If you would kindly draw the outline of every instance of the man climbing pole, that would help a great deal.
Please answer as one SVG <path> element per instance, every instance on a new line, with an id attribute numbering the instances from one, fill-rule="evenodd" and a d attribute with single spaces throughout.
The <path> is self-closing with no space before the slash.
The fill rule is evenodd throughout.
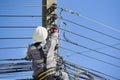
<path id="1" fill-rule="evenodd" d="M 56 47 L 57 44 L 58 46 L 58 30 L 56 22 L 57 16 L 56 12 L 57 0 L 42 0 L 42 16 L 45 16 L 43 17 L 42 18 L 42 26 L 45 26 L 43 27 L 38 26 L 34 32 L 33 34 L 33 38 L 36 42 L 30 45 L 28 49 L 26 60 L 32 60 L 34 73 L 33 74 L 34 79 L 37 80 L 67 80 L 68 76 L 64 71 L 57 70 L 57 61 L 55 56 L 56 54 L 55 55 L 56 50 L 54 49 L 58 49 Z"/>
<path id="2" fill-rule="evenodd" d="M 58 43 L 58 30 L 57 28 L 53 28 L 53 30 L 51 30 L 51 34 L 49 34 L 50 35 L 52 36 L 50 38 L 49 36 L 48 38 L 48 33 L 46 29 L 46 28 L 39 26 L 38 26 L 34 32 L 33 34 L 33 38 L 35 41 L 35 43 L 34 43 L 30 45 L 29 45 L 27 53 L 26 60 L 32 60 L 32 66 L 34 71 L 33 76 L 34 80 L 46 80 L 44 79 L 50 80 L 54 80 L 49 78 L 50 79 L 46 79 L 50 76 L 56 80 L 57 80 L 57 78 L 59 75 L 56 77 L 55 75 L 56 73 L 56 65 L 57 63 L 55 57 L 54 52 L 56 48 L 55 48 Z M 66 73 L 62 71 L 61 71 L 61 79 L 58 80 L 67 80 L 68 76 L 67 73 Z"/>

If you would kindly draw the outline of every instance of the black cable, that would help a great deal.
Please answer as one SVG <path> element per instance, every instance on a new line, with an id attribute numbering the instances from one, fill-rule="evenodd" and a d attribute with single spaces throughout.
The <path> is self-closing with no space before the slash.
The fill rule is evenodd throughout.
<path id="1" fill-rule="evenodd" d="M 36 28 L 38 26 L 0 26 L 0 28 Z"/>
<path id="2" fill-rule="evenodd" d="M 58 28 L 60 29 L 73 34 L 78 36 L 92 41 L 106 46 L 119 50 L 120 50 L 120 49 L 110 45 L 104 43 L 93 39 L 79 34 L 73 32 L 68 30 L 62 29 L 64 28 Z"/>
<path id="3" fill-rule="evenodd" d="M 70 64 L 66 63 L 66 67 L 69 68 L 70 70 L 72 70 L 72 71 L 76 71 L 76 73 L 78 72 L 86 72 L 87 74 L 90 74 L 93 75 L 94 77 L 102 78 L 102 80 L 106 80 L 107 79 L 101 76 L 92 72 L 91 72 L 85 69 L 83 69 L 84 67 L 80 66 L 79 68 L 77 68 L 78 66 L 76 68 L 76 65 L 72 66 L 72 64 L 69 63 Z M 73 68 L 75 68 L 73 69 Z M 75 67 L 74 67 L 75 66 Z M 75 74 L 76 75 L 76 74 Z"/>
<path id="4" fill-rule="evenodd" d="M 65 64 L 66 64 L 75 68 L 83 70 L 86 69 L 88 70 L 86 71 L 90 70 L 91 71 L 96 72 L 103 75 L 113 78 L 117 80 L 120 80 L 120 79 L 110 75 L 104 73 L 93 69 L 81 66 L 80 66 L 76 64 L 74 64 L 65 60 L 64 59 Z M 97 76 L 96 74 L 89 72 L 90 73 Z M 104 80 L 108 80 L 110 79 L 106 79 Z M 85 69 L 83 69 L 83 68 L 84 68 Z"/>
<path id="5" fill-rule="evenodd" d="M 108 64 L 115 67 L 120 68 L 120 66 L 118 65 L 117 65 L 107 62 L 104 61 L 96 58 L 94 57 L 89 56 L 85 54 L 80 53 L 82 52 L 77 52 L 73 50 L 67 48 L 61 47 L 61 48 L 70 52 L 71 52 L 82 55 L 83 56 L 87 57 L 91 59 L 96 60 L 102 62 L 106 64 Z"/>
<path id="6" fill-rule="evenodd" d="M 42 17 L 44 16 L 38 15 L 0 15 L 0 17 Z"/>
<path id="7" fill-rule="evenodd" d="M 116 32 L 120 32 L 120 30 L 116 29 L 113 27 L 106 25 L 105 24 L 93 19 L 87 17 L 82 15 L 77 12 L 75 12 L 71 10 L 63 8 L 58 6 L 57 8 L 61 8 L 60 9 L 66 12 L 68 12 L 77 16 L 84 19 L 89 21 L 100 25 L 107 28 L 112 30 Z"/>
<path id="8" fill-rule="evenodd" d="M 119 50 L 120 50 L 120 49 L 110 45 L 104 43 L 93 39 L 87 37 L 73 32 L 68 30 L 62 29 L 64 28 L 58 28 L 65 31 L 71 33 L 80 37 L 82 37 L 86 39 L 90 40 L 97 43 L 102 44 L 109 47 Z M 32 26 L 16 26 L 18 27 L 12 26 L 0 26 L 0 28 L 36 28 Z M 1 39 L 15 39 L 17 38 L 0 38 Z M 23 38 L 19 38 L 17 39 L 22 39 Z M 27 37 L 26 39 L 28 39 Z"/>
<path id="9" fill-rule="evenodd" d="M 1 47 L 0 49 L 17 49 L 26 48 L 28 47 Z"/>
<path id="10" fill-rule="evenodd" d="M 12 39 L 33 39 L 30 37 L 16 37 L 14 38 L 0 38 L 0 40 L 2 40 L 9 39 L 7 40 Z"/>
<path id="11" fill-rule="evenodd" d="M 0 67 L 2 67 L 9 66 L 7 67 L 16 66 L 22 66 L 27 65 L 25 66 L 30 65 L 32 65 L 30 61 L 29 62 L 25 62 L 13 63 L 2 63 L 1 62 Z M 20 59 L 19 57 L 18 59 Z M 1 60 L 3 60 L 2 58 Z M 12 61 L 13 61 L 13 60 L 12 59 Z"/>
<path id="12" fill-rule="evenodd" d="M 1 47 L 0 49 L 16 49 L 27 48 L 26 46 L 21 46 L 17 47 Z M 98 48 L 93 50 L 97 50 L 107 48 L 105 47 L 102 47 Z M 85 50 L 87 51 L 83 51 L 80 53 L 84 53 L 92 51 L 90 50 Z M 120 43 L 115 43 L 117 44 L 113 44 L 112 46 L 120 45 Z M 71 55 L 67 55 L 65 56 L 70 57 L 72 55 L 76 55 L 74 54 L 69 54 Z M 64 41 L 63 39 L 62 41 Z"/>
<path id="13" fill-rule="evenodd" d="M 101 47 L 99 48 L 93 50 L 98 50 L 106 48 L 107 47 Z M 82 53 L 91 52 L 89 51 L 91 50 L 87 50 L 85 51 L 80 52 Z M 113 44 L 112 46 L 120 45 L 120 43 L 115 43 L 117 44 Z M 69 57 L 73 55 L 76 55 L 74 54 L 69 54 L 71 55 L 67 55 L 65 56 Z"/>
<path id="14" fill-rule="evenodd" d="M 106 53 L 100 52 L 100 51 L 97 51 L 98 49 L 91 49 L 84 46 L 81 46 L 81 45 L 77 44 L 78 45 L 74 44 L 75 45 L 80 47 L 82 47 L 89 50 L 89 51 L 84 51 L 80 53 L 85 53 L 86 52 L 94 51 L 94 52 L 100 53 L 105 55 L 120 60 L 120 58 L 110 55 Z M 4 47 L 4 48 L 0 48 L 0 49 L 19 49 L 19 48 L 27 48 L 27 47 Z M 62 39 L 59 40 L 65 41 L 69 43 L 71 43 L 65 40 Z M 23 38 L 26 39 L 26 38 Z M 10 38 L 11 39 L 11 38 Z M 18 39 L 19 39 L 19 38 Z M 73 44 L 73 43 L 72 43 Z"/>
<path id="15" fill-rule="evenodd" d="M 18 70 L 10 71 L 0 72 L 0 74 L 11 73 L 22 72 L 31 71 L 33 70 L 28 69 L 24 69 L 22 70 Z"/>
<path id="16" fill-rule="evenodd" d="M 72 21 L 64 18 L 62 17 L 58 17 L 58 18 L 66 21 L 76 25 L 80 27 L 83 27 L 84 28 L 95 32 L 106 36 L 112 38 L 116 40 L 119 40 L 120 42 L 120 39 L 115 37 L 108 34 L 106 34 L 102 32 L 96 30 L 88 27 L 80 24 Z"/>
<path id="17" fill-rule="evenodd" d="M 42 5 L 34 4 L 0 4 L 0 7 L 42 7 Z"/>
<path id="18" fill-rule="evenodd" d="M 94 50 L 92 49 L 87 47 L 76 43 L 71 41 L 66 37 L 65 32 L 67 30 L 63 29 L 64 31 L 63 36 L 65 40 L 65 41 L 78 46 L 91 50 Z M 105 53 L 95 50 L 93 51 L 96 51 L 107 56 L 120 60 L 120 58 L 114 56 L 108 55 L 110 54 Z M 78 33 L 77 35 L 79 35 Z M 73 32 L 72 31 L 72 33 L 73 33 Z M 76 33 L 75 32 L 75 34 L 76 34 Z M 84 37 L 84 36 L 83 35 L 83 37 Z"/>
<path id="19" fill-rule="evenodd" d="M 112 56 L 106 53 L 101 52 L 90 48 L 86 47 L 82 45 L 71 43 L 80 47 L 82 47 L 91 51 L 92 51 L 103 54 L 110 57 L 120 60 L 120 58 Z M 25 37 L 23 38 L 0 38 L 0 40 L 9 39 L 31 39 L 33 38 L 28 38 L 30 37 L 26 38 Z M 25 48 L 23 47 L 9 47 L 7 48 L 0 48 L 1 49 L 13 49 L 16 48 L 14 49 L 19 48 Z M 65 41 L 64 39 L 63 41 Z M 69 41 L 69 43 L 70 43 L 70 42 Z"/>
<path id="20" fill-rule="evenodd" d="M 91 51 L 96 52 L 102 54 L 106 56 L 108 56 L 115 59 L 120 60 L 120 58 L 118 57 L 113 56 L 106 53 L 95 50 L 82 45 L 75 43 L 64 40 L 62 41 L 65 41 L 74 45 L 87 49 Z"/>
<path id="21" fill-rule="evenodd" d="M 0 59 L 0 61 L 16 61 L 21 60 L 25 60 L 25 58 L 19 58 L 13 59 L 15 58 L 11 59 Z"/>
<path id="22" fill-rule="evenodd" d="M 2 71 L 3 72 L 4 71 L 17 70 L 29 69 L 33 69 L 31 67 L 33 66 L 29 65 L 28 67 L 28 64 L 26 68 L 26 66 L 24 67 L 18 67 L 6 68 L 0 69 L 0 73 Z"/>

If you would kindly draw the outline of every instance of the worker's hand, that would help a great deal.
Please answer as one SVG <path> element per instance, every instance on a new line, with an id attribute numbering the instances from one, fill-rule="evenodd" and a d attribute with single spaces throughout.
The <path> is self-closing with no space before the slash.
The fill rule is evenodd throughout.
<path id="1" fill-rule="evenodd" d="M 58 33 L 58 28 L 56 27 L 51 27 L 53 28 L 49 29 L 48 30 L 49 35 L 51 35 L 53 33 Z"/>
<path id="2" fill-rule="evenodd" d="M 56 28 L 54 28 L 53 31 L 53 33 L 58 33 L 58 29 Z"/>

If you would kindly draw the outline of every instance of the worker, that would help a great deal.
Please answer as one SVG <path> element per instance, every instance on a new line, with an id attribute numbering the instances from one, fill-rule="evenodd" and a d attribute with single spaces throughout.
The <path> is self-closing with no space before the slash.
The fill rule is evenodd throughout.
<path id="1" fill-rule="evenodd" d="M 32 60 L 32 66 L 34 71 L 33 74 L 34 80 L 44 80 L 46 76 L 46 74 L 49 75 L 47 74 L 51 75 L 57 73 L 55 72 L 56 68 L 56 64 L 57 64 L 54 54 L 54 52 L 55 48 L 58 43 L 58 32 L 57 28 L 54 28 L 51 33 L 51 35 L 52 36 L 48 37 L 48 33 L 46 29 L 46 28 L 39 26 L 38 26 L 33 33 L 33 40 L 36 42 L 34 43 L 30 45 L 29 45 L 26 57 L 25 59 L 28 60 Z M 68 79 L 64 79 L 62 80 L 66 80 Z M 64 75 L 64 72 L 63 73 Z"/>

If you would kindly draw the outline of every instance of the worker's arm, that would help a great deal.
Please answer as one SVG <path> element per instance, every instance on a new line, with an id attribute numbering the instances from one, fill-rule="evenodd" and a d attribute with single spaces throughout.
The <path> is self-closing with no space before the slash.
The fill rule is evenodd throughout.
<path id="1" fill-rule="evenodd" d="M 31 45 L 28 46 L 27 54 L 25 58 L 25 60 L 31 60 L 32 58 L 32 56 L 30 52 L 31 50 Z"/>
<path id="2" fill-rule="evenodd" d="M 55 47 L 58 43 L 58 31 L 54 31 L 51 35 L 50 41 L 51 43 L 50 47 L 48 51 L 47 58 L 47 68 L 57 67 L 56 66 L 56 61 L 54 52 L 55 48 Z"/>

